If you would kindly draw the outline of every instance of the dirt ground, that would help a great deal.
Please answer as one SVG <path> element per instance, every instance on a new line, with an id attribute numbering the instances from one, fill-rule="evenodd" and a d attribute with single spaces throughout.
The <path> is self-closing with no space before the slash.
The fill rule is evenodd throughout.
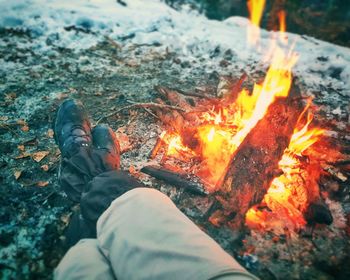
<path id="1" fill-rule="evenodd" d="M 74 98 L 82 100 L 95 124 L 101 117 L 133 101 L 140 102 L 154 100 L 157 96 L 154 86 L 159 85 L 179 88 L 185 91 L 192 91 L 197 87 L 205 88 L 209 93 L 217 87 L 219 73 L 208 72 L 197 61 L 181 61 L 174 53 L 158 52 L 154 45 L 121 46 L 107 38 L 96 47 L 78 52 L 51 47 L 51 52 L 44 56 L 36 53 L 24 45 L 33 39 L 29 32 L 7 29 L 0 31 L 3 43 L 0 47 L 0 55 L 5 61 L 14 63 L 0 73 L 0 168 L 1 172 L 0 207 L 0 279 L 51 279 L 53 270 L 65 253 L 63 233 L 74 205 L 68 200 L 58 186 L 57 177 L 60 155 L 52 136 L 51 124 L 58 106 L 65 98 Z M 301 237 L 292 242 L 285 236 L 280 236 L 277 243 L 272 233 L 261 234 L 247 231 L 236 232 L 224 227 L 219 228 L 208 223 L 206 215 L 213 203 L 211 197 L 200 198 L 188 194 L 144 176 L 139 177 L 148 185 L 159 189 L 169 195 L 183 211 L 244 265 L 263 279 L 349 279 L 349 242 L 344 232 L 322 227 L 315 230 L 315 238 Z M 127 137 L 130 147 L 122 156 L 122 168 L 129 170 L 137 168 L 147 161 L 148 155 L 161 131 L 158 120 L 141 108 L 123 112 L 105 120 L 111 127 Z M 239 77 L 240 69 L 231 75 Z"/>
<path id="2" fill-rule="evenodd" d="M 173 54 L 153 52 L 154 46 L 137 46 L 121 49 L 107 40 L 94 48 L 77 53 L 64 49 L 54 49 L 51 55 L 45 56 L 37 55 L 30 49 L 22 48 L 23 43 L 32 41 L 30 34 L 21 31 L 1 30 L 2 39 L 6 44 L 0 47 L 0 55 L 7 61 L 12 61 L 16 63 L 13 68 L 1 73 L 0 142 L 0 152 L 1 184 L 0 195 L 1 203 L 0 214 L 1 278 L 26 279 L 50 279 L 52 271 L 65 252 L 62 248 L 63 230 L 67 223 L 73 205 L 67 200 L 57 184 L 57 177 L 60 155 L 52 136 L 51 124 L 58 106 L 65 98 L 74 98 L 82 100 L 94 123 L 106 113 L 128 104 L 125 100 L 146 101 L 155 98 L 154 86 L 160 84 L 170 86 L 175 81 L 180 88 L 189 89 L 195 86 L 194 82 L 203 82 L 203 74 L 201 69 L 191 69 L 191 79 L 181 71 L 189 65 L 176 60 Z M 124 126 L 128 128 L 132 150 L 122 156 L 123 167 L 128 169 L 131 161 L 136 165 L 139 155 L 138 149 L 147 142 L 146 152 L 154 143 L 159 132 L 153 117 L 144 111 L 132 112 L 125 111 L 117 117 L 108 119 L 108 124 L 114 129 Z M 143 127 L 127 126 L 137 118 L 144 119 Z M 152 138 L 146 140 L 144 135 Z"/>

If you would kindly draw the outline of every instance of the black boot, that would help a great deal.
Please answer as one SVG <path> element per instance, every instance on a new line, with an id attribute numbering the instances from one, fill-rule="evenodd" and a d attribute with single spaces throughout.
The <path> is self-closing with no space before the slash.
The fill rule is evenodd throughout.
<path id="1" fill-rule="evenodd" d="M 69 158 L 75 154 L 79 149 L 81 147 L 87 147 L 91 146 L 92 142 L 91 137 L 91 125 L 87 114 L 81 102 L 69 99 L 63 102 L 60 106 L 58 110 L 54 124 L 54 132 L 55 140 L 58 145 L 61 152 L 63 158 Z"/>
<path id="2" fill-rule="evenodd" d="M 113 131 L 109 126 L 102 124 L 93 128 L 92 133 L 93 145 L 95 149 L 103 150 L 107 152 L 113 162 L 114 169 L 120 169 L 120 146 L 118 141 Z"/>

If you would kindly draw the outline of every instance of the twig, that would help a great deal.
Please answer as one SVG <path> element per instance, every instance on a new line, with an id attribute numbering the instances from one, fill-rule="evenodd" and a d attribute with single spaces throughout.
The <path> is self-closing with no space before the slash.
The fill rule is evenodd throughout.
<path id="1" fill-rule="evenodd" d="M 162 93 L 162 91 L 174 91 L 183 95 L 188 96 L 200 98 L 210 99 L 210 97 L 205 95 L 199 94 L 198 93 L 186 92 L 182 90 L 178 89 L 167 88 L 160 86 L 155 86 L 154 89 L 159 92 Z"/>
<path id="2" fill-rule="evenodd" d="M 160 118 L 149 110 L 150 109 L 144 108 L 142 109 L 151 115 L 155 118 L 160 120 Z"/>
<path id="3" fill-rule="evenodd" d="M 105 36 L 106 41 L 107 41 L 113 46 L 118 49 L 122 49 L 121 45 L 120 45 L 115 41 L 108 36 Z"/>
<path id="4" fill-rule="evenodd" d="M 98 124 L 103 120 L 110 117 L 115 115 L 120 112 L 124 110 L 126 110 L 134 108 L 152 108 L 169 109 L 178 111 L 182 112 L 186 112 L 185 110 L 177 106 L 162 104 L 152 102 L 144 103 L 133 103 L 132 101 L 128 101 L 128 102 L 133 104 L 129 105 L 128 105 L 121 108 L 115 111 L 100 118 L 96 123 L 97 124 Z"/>

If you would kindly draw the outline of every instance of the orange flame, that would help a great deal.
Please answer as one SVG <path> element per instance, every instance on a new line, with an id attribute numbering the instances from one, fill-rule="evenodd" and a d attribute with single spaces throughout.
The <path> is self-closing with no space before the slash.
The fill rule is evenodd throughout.
<path id="1" fill-rule="evenodd" d="M 280 30 L 279 37 L 281 42 L 285 45 L 289 44 L 288 43 L 288 39 L 286 35 L 285 36 L 286 28 L 286 12 L 284 10 L 280 10 L 278 14 L 279 24 L 279 32 Z"/>
<path id="2" fill-rule="evenodd" d="M 166 151 L 166 155 L 175 157 L 186 162 L 191 158 L 197 157 L 202 161 L 196 175 L 200 177 L 206 182 L 209 191 L 214 190 L 217 183 L 224 173 L 233 153 L 237 149 L 248 134 L 265 115 L 270 105 L 278 98 L 287 98 L 292 82 L 291 69 L 297 60 L 297 55 L 291 51 L 286 54 L 281 48 L 276 48 L 272 61 L 263 83 L 254 85 L 253 92 L 250 94 L 248 90 L 244 89 L 239 94 L 234 103 L 228 103 L 229 97 L 221 99 L 219 104 L 215 106 L 210 110 L 198 115 L 198 121 L 195 127 L 193 136 L 199 143 L 194 147 L 189 145 L 184 140 L 186 136 L 186 132 L 182 133 L 168 132 L 161 137 L 167 146 Z M 194 124 L 188 124 L 190 128 Z"/>
<path id="3" fill-rule="evenodd" d="M 256 45 L 260 37 L 260 31 L 259 27 L 265 5 L 265 0 L 249 0 L 247 3 L 248 10 L 250 15 L 251 26 L 248 27 L 248 31 L 247 36 L 249 46 L 250 45 Z"/>
<path id="4" fill-rule="evenodd" d="M 243 89 L 238 96 L 226 96 L 219 100 L 213 105 L 208 105 L 205 100 L 198 106 L 212 107 L 203 113 L 195 113 L 196 119 L 186 122 L 182 131 L 165 131 L 159 136 L 164 146 L 164 158 L 170 157 L 186 163 L 193 159 L 199 160 L 200 164 L 191 170 L 205 182 L 208 191 L 216 191 L 217 183 L 224 174 L 233 154 L 241 144 L 248 134 L 265 115 L 270 105 L 278 98 L 287 98 L 292 82 L 292 68 L 298 60 L 298 55 L 291 49 L 286 51 L 279 47 L 277 40 L 273 40 L 268 57 L 271 63 L 264 80 L 261 84 L 255 84 L 251 93 L 247 89 Z M 309 106 L 307 106 L 300 116 L 290 141 L 289 145 L 279 163 L 279 167 L 284 173 L 273 180 L 263 202 L 272 212 L 261 211 L 256 207 L 252 207 L 246 214 L 246 223 L 253 227 L 261 227 L 282 228 L 287 227 L 296 229 L 305 225 L 303 214 L 308 204 L 308 190 L 305 181 L 308 175 L 303 168 L 301 158 L 308 149 L 319 140 L 323 133 L 322 129 L 309 127 L 314 116 L 308 114 L 303 124 L 302 120 Z M 259 38 L 259 25 L 266 0 L 248 0 L 248 7 L 252 24 L 248 31 L 248 42 L 256 44 Z M 285 17 L 285 12 L 281 11 L 279 15 L 280 27 L 280 40 L 285 46 L 288 42 L 286 37 L 281 37 L 286 30 Z M 317 172 L 311 172 L 310 182 L 316 182 Z M 282 221 L 280 217 L 287 217 Z"/>

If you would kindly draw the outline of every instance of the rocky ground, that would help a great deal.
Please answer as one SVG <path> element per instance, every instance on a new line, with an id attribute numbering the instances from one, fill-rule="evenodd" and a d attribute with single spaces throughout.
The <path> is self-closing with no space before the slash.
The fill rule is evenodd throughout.
<path id="1" fill-rule="evenodd" d="M 253 78 L 262 78 L 265 68 L 252 62 L 244 64 L 237 53 L 218 47 L 210 49 L 206 57 L 187 55 L 165 47 L 165 43 L 152 40 L 148 43 L 132 42 L 133 36 L 117 40 L 101 34 L 97 43 L 82 49 L 60 46 L 54 36 L 47 36 L 44 42 L 45 53 L 32 47 L 43 38 L 25 28 L 12 28 L 7 26 L 0 29 L 1 38 L 0 53 L 2 66 L 0 70 L 0 166 L 1 174 L 0 201 L 0 277 L 6 279 L 51 279 L 53 269 L 65 253 L 63 232 L 67 224 L 74 205 L 67 200 L 57 183 L 60 154 L 54 142 L 51 124 L 58 106 L 65 98 L 75 98 L 83 101 L 94 123 L 104 116 L 134 102 L 148 102 L 158 97 L 154 87 L 159 85 L 191 92 L 198 91 L 215 94 L 221 76 L 229 75 L 238 79 L 244 71 L 250 73 Z M 313 236 L 300 234 L 292 237 L 287 234 L 277 236 L 269 232 L 261 233 L 252 231 L 234 232 L 225 226 L 217 227 L 208 222 L 208 214 L 213 203 L 212 197 L 199 198 L 143 175 L 139 175 L 140 179 L 148 185 L 167 193 L 183 211 L 246 267 L 263 279 L 349 279 L 349 238 L 346 232 L 346 219 L 329 227 L 316 227 Z M 341 146 L 343 152 L 349 155 L 349 112 L 348 97 L 350 92 L 345 80 L 347 72 L 342 57 L 331 52 L 319 57 L 318 64 L 305 74 L 305 81 L 299 70 L 299 82 L 305 96 L 316 96 L 317 119 L 324 122 L 332 141 Z M 123 143 L 125 150 L 122 156 L 122 168 L 133 172 L 147 162 L 149 153 L 161 131 L 161 124 L 154 116 L 142 109 L 124 110 L 106 119 Z M 325 183 L 327 190 L 333 189 L 334 208 L 333 213 L 339 212 L 339 220 L 350 212 L 349 181 L 349 170 L 341 176 L 337 173 Z M 72 26 L 61 31 L 60 36 L 98 36 L 88 29 Z M 316 46 L 320 43 L 306 38 Z"/>

